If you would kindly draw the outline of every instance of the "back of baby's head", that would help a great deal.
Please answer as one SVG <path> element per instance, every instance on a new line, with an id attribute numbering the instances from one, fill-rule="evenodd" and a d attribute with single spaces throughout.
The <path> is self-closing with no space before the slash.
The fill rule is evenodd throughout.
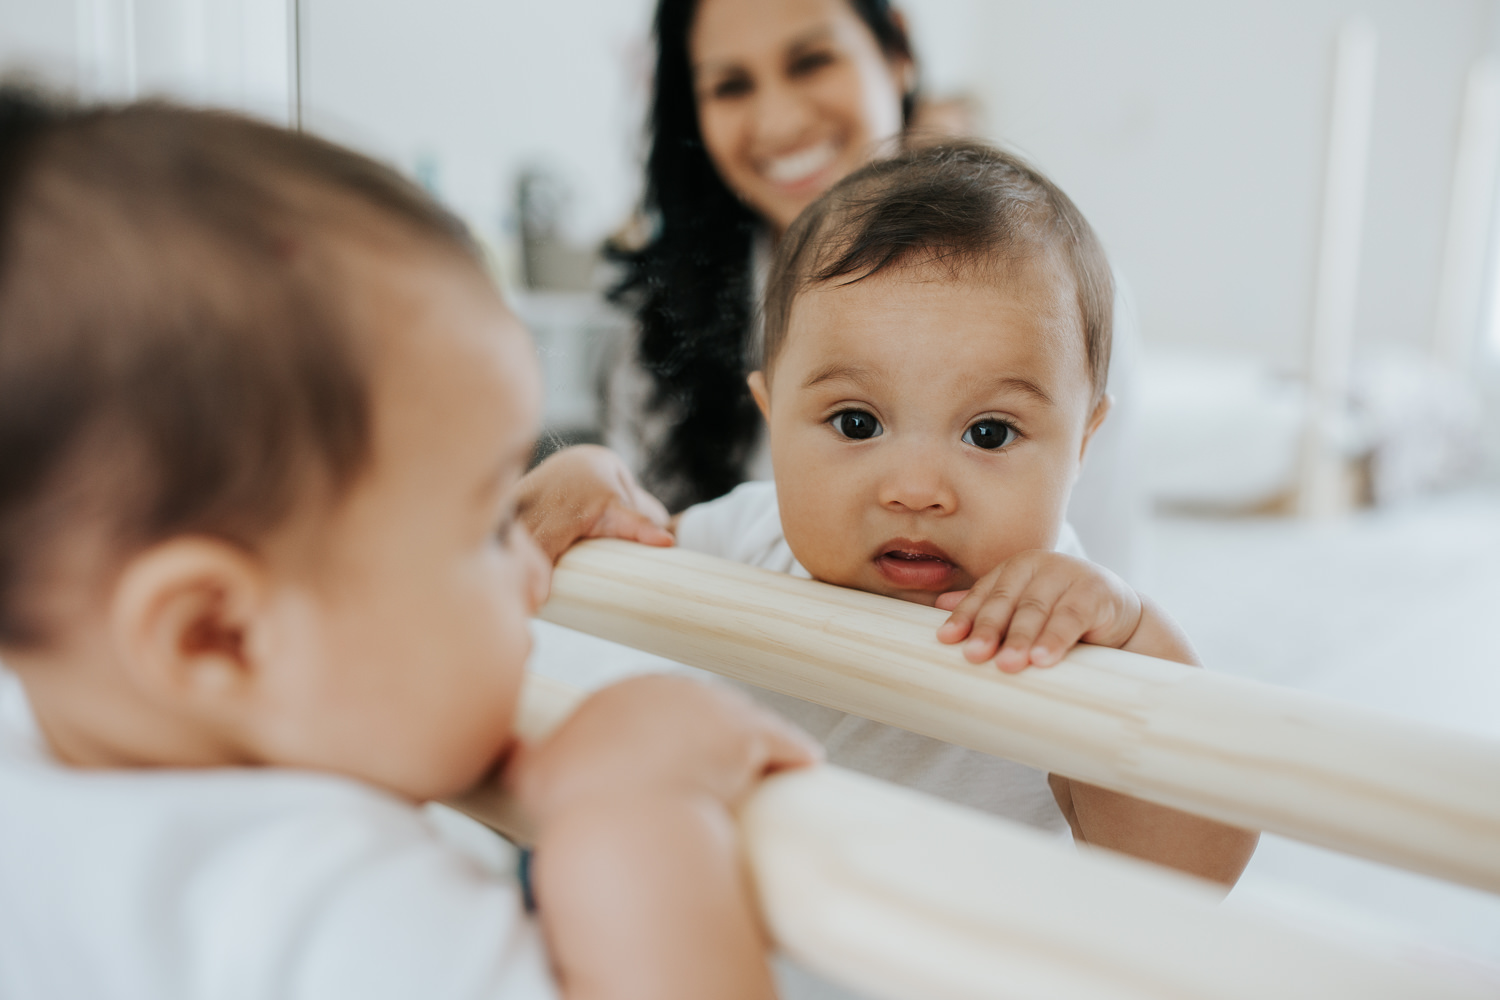
<path id="1" fill-rule="evenodd" d="M 119 556 L 174 535 L 197 532 L 253 548 L 316 487 L 335 499 L 360 472 L 370 452 L 369 345 L 347 328 L 348 275 L 339 260 L 351 245 L 427 247 L 468 257 L 473 254 L 460 225 L 392 171 L 330 144 L 232 115 L 155 104 L 79 109 L 15 89 L 0 89 L 0 646 L 38 646 L 53 638 L 41 595 L 60 546 L 86 526 L 101 530 Z"/>
<path id="2" fill-rule="evenodd" d="M 923 278 L 936 266 L 958 280 L 1005 281 L 1015 274 L 1014 267 L 1056 253 L 1076 289 L 1079 317 L 1095 404 L 1105 391 L 1110 356 L 1114 290 L 1110 268 L 1096 234 L 1073 202 L 1043 174 L 1017 156 L 976 142 L 919 148 L 869 165 L 844 179 L 801 214 L 779 244 L 767 285 L 762 363 L 768 374 L 786 339 L 795 298 L 807 289 L 827 283 L 853 283 L 889 270 L 914 266 Z"/>

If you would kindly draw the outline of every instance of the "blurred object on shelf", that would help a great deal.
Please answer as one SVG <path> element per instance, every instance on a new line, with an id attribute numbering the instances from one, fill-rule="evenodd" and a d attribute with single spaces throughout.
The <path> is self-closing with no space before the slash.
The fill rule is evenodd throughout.
<path id="1" fill-rule="evenodd" d="M 1466 374 L 1416 352 L 1392 351 L 1355 363 L 1351 391 L 1353 414 L 1360 454 L 1368 456 L 1371 498 L 1375 505 L 1387 505 L 1462 484 L 1476 475 L 1482 464 L 1483 406 L 1478 390 Z"/>
<path id="2" fill-rule="evenodd" d="M 563 218 L 571 199 L 571 192 L 564 179 L 556 172 L 545 167 L 531 166 L 521 172 L 516 183 L 516 203 L 520 232 L 523 286 L 531 291 L 570 292 L 592 291 L 599 287 L 600 258 L 596 248 L 576 246 L 567 240 L 563 228 Z"/>
<path id="3" fill-rule="evenodd" d="M 1252 358 L 1202 353 L 1150 353 L 1144 357 L 1141 369 L 1141 436 L 1148 495 L 1159 508 L 1253 511 L 1282 501 L 1294 483 L 1305 408 L 1305 389 L 1298 380 L 1278 375 L 1269 365 Z"/>
<path id="4" fill-rule="evenodd" d="M 1149 496 L 1159 509 L 1230 513 L 1291 513 L 1299 473 L 1299 456 L 1306 420 L 1307 388 L 1301 379 L 1276 371 L 1269 363 L 1248 357 L 1185 352 L 1157 353 L 1145 357 L 1142 381 L 1142 411 L 1145 472 Z M 1337 457 L 1346 506 L 1392 504 L 1463 483 L 1479 472 L 1483 441 L 1482 409 L 1477 390 L 1466 377 L 1420 354 L 1392 351 L 1360 359 L 1351 368 L 1348 405 L 1340 410 L 1328 442 Z"/>
<path id="5" fill-rule="evenodd" d="M 544 385 L 543 430 L 538 448 L 538 459 L 564 445 L 601 442 L 600 383 L 607 361 L 631 335 L 633 328 L 630 317 L 614 308 L 594 292 L 520 291 L 511 297 L 511 306 L 533 335 L 541 365 Z"/>

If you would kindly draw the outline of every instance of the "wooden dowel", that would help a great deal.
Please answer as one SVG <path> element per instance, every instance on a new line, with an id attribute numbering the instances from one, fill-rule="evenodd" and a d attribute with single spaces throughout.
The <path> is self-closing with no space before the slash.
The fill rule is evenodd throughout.
<path id="1" fill-rule="evenodd" d="M 1082 854 L 1045 834 L 836 768 L 821 767 L 770 778 L 741 808 L 741 830 L 765 920 L 778 947 L 826 977 L 885 1000 L 990 1000 L 1000 998 L 1074 1000 L 1167 1000 L 1208 997 L 1242 1000 L 1348 997 L 1453 1000 L 1490 996 L 1496 988 L 1452 970 L 1421 966 L 1398 954 L 1321 934 L 1288 930 L 1259 915 L 1218 905 L 1216 892 L 1197 880 L 1103 851 Z M 576 703 L 579 693 L 558 681 L 531 676 L 522 704 L 520 732 L 533 739 L 542 736 Z M 508 803 L 492 792 L 473 794 L 456 805 L 483 821 L 514 832 L 518 816 Z"/>
<path id="2" fill-rule="evenodd" d="M 560 561 L 542 619 L 837 709 L 1244 827 L 1259 829 L 1500 892 L 1500 744 L 1314 696 L 1111 649 L 1081 646 L 1055 667 L 1003 676 L 991 664 L 973 665 L 934 636 L 945 615 L 934 609 L 760 570 L 686 551 L 604 540 L 579 544 Z"/>

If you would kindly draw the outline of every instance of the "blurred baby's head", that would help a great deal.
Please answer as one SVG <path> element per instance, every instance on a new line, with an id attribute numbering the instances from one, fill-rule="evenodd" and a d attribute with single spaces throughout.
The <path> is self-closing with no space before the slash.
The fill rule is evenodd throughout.
<path id="1" fill-rule="evenodd" d="M 526 641 L 524 619 L 545 573 L 504 524 L 504 496 L 528 459 L 537 395 L 529 345 L 487 280 L 462 225 L 395 173 L 338 146 L 239 117 L 156 104 L 79 110 L 7 90 L 0 93 L 0 644 L 36 698 L 67 671 L 26 668 L 84 646 L 136 673 L 131 691 L 159 686 L 136 721 L 176 706 L 194 722 L 158 763 L 203 752 L 212 760 L 301 764 L 347 771 L 413 795 L 442 794 L 478 775 L 504 739 Z M 53 738 L 63 756 L 107 762 L 104 744 L 131 741 L 131 732 L 73 734 L 60 722 Z M 453 709 L 443 698 L 488 704 L 482 715 Z M 463 670 L 478 672 L 479 687 L 461 684 Z"/>
<path id="2" fill-rule="evenodd" d="M 873 164 L 841 182 L 799 216 L 779 245 L 767 288 L 762 370 L 751 376 L 751 387 L 767 417 L 784 529 L 797 558 L 819 579 L 929 603 L 942 591 L 962 589 L 1017 551 L 1055 545 L 1071 486 L 1088 440 L 1105 415 L 1113 300 L 1112 276 L 1096 235 L 1067 196 L 1023 160 L 980 144 L 924 148 Z"/>

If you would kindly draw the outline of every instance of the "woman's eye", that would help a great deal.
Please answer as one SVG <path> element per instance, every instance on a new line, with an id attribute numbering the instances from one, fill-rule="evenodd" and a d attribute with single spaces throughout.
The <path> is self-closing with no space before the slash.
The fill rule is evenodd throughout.
<path id="1" fill-rule="evenodd" d="M 1012 442 L 1016 436 L 1014 428 L 1008 424 L 998 420 L 988 419 L 978 421 L 967 429 L 962 438 L 962 442 L 987 450 L 998 449 Z"/>
<path id="2" fill-rule="evenodd" d="M 832 54 L 827 52 L 814 52 L 797 57 L 791 64 L 791 70 L 793 74 L 803 74 L 810 73 L 829 64 L 834 60 Z"/>
<path id="3" fill-rule="evenodd" d="M 738 97 L 748 93 L 751 88 L 749 80 L 741 77 L 732 77 L 720 81 L 711 88 L 711 92 L 714 97 L 722 99 Z"/>
<path id="4" fill-rule="evenodd" d="M 855 440 L 865 440 L 882 434 L 882 429 L 875 417 L 866 411 L 850 410 L 836 414 L 832 420 L 834 428 L 844 437 Z"/>

